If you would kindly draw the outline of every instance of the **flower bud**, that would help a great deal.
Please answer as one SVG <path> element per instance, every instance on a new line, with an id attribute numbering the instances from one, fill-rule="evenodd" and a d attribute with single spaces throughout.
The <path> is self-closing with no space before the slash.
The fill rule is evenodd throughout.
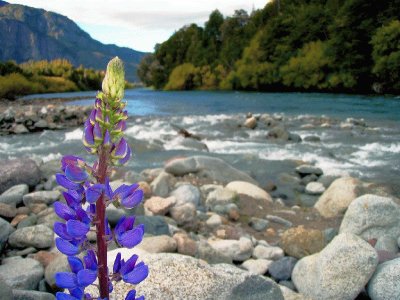
<path id="1" fill-rule="evenodd" d="M 122 99 L 124 95 L 125 80 L 124 77 L 124 68 L 122 60 L 117 57 L 115 57 L 108 63 L 105 77 L 102 83 L 102 89 L 105 94 L 112 100 L 118 101 Z"/>

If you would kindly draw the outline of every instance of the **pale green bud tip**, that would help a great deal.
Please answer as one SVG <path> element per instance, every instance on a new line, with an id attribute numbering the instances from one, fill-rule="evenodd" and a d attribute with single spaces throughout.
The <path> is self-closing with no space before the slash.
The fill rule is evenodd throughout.
<path id="1" fill-rule="evenodd" d="M 124 75 L 124 66 L 122 61 L 117 56 L 108 63 L 107 68 L 106 74 L 102 84 L 102 89 L 105 94 L 112 99 L 116 100 L 120 100 L 123 98 L 124 94 L 125 80 Z"/>

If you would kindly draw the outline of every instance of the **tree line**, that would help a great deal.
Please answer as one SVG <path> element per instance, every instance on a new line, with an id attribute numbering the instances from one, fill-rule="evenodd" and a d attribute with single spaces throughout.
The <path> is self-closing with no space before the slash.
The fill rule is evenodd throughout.
<path id="1" fill-rule="evenodd" d="M 249 13 L 244 10 L 236 10 L 234 15 L 225 17 L 217 10 L 212 12 L 203 27 L 193 24 L 185 26 L 174 33 L 167 41 L 156 45 L 154 53 L 143 58 L 138 69 L 138 76 L 144 84 L 158 89 L 175 90 L 206 89 L 228 89 L 278 91 L 315 91 L 365 93 L 400 93 L 400 0 L 382 0 L 376 1 L 354 0 L 275 0 L 267 3 L 263 9 L 255 10 Z"/>

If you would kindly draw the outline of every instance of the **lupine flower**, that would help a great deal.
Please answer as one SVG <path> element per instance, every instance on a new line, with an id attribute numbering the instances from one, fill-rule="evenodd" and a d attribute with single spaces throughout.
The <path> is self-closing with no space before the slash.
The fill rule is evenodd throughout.
<path id="1" fill-rule="evenodd" d="M 121 136 L 126 128 L 127 111 L 124 109 L 126 104 L 122 101 L 124 90 L 123 64 L 119 59 L 115 58 L 109 63 L 103 85 L 103 92 L 99 92 L 96 98 L 94 107 L 84 125 L 83 144 L 86 150 L 91 154 L 99 155 L 97 159 L 91 167 L 81 157 L 70 155 L 64 156 L 61 161 L 61 173 L 56 175 L 56 182 L 67 191 L 62 192 L 65 202 L 56 202 L 54 206 L 55 213 L 65 222 L 55 222 L 54 231 L 58 236 L 55 241 L 56 246 L 60 252 L 68 256 L 71 272 L 62 272 L 55 274 L 56 284 L 61 288 L 68 289 L 69 293 L 57 292 L 56 299 L 61 300 L 93 299 L 90 294 L 85 293 L 85 288 L 99 278 L 99 285 L 100 299 L 109 299 L 109 295 L 113 290 L 112 280 L 118 281 L 122 280 L 128 283 L 136 285 L 148 276 L 148 267 L 142 262 L 136 263 L 138 258 L 135 254 L 126 262 L 118 255 L 113 268 L 113 275 L 109 277 L 106 258 L 107 242 L 115 239 L 121 246 L 132 248 L 142 241 L 144 233 L 144 228 L 142 224 L 134 226 L 135 217 L 122 217 L 113 231 L 110 227 L 105 214 L 105 206 L 111 203 L 124 206 L 129 209 L 138 205 L 143 199 L 143 192 L 139 188 L 139 184 L 123 185 L 113 191 L 110 186 L 108 175 L 108 167 L 125 164 L 131 156 L 131 149 L 127 141 Z M 87 237 L 88 231 L 95 226 L 97 231 L 97 252 L 93 251 Z M 143 296 L 136 298 L 136 290 L 131 290 L 126 296 L 125 300 L 144 300 Z M 85 254 L 82 261 L 78 256 L 83 250 Z"/>

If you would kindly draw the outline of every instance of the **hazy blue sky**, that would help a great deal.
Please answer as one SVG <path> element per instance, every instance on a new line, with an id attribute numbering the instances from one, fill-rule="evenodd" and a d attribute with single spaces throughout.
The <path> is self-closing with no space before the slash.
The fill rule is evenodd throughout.
<path id="1" fill-rule="evenodd" d="M 27 5 L 32 7 L 41 8 L 59 13 L 68 17 L 74 21 L 94 38 L 104 43 L 111 43 L 132 48 L 143 51 L 152 51 L 156 43 L 163 42 L 176 30 L 186 24 L 193 23 L 203 25 L 211 11 L 217 8 L 225 15 L 232 15 L 235 9 L 242 8 L 250 12 L 253 7 L 257 9 L 265 6 L 268 0 L 214 0 L 133 0 L 10 0 L 4 0 L 10 3 Z"/>

